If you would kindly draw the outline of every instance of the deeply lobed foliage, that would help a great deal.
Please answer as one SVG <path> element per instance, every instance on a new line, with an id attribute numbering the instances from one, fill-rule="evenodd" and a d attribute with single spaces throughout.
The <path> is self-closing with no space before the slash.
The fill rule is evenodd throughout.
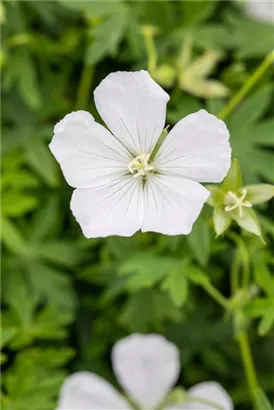
<path id="1" fill-rule="evenodd" d="M 217 380 L 229 390 L 237 409 L 249 409 L 250 405 L 234 335 L 243 328 L 249 330 L 260 386 L 273 398 L 273 341 L 274 305 L 273 254 L 274 225 L 271 219 L 273 203 L 258 206 L 258 215 L 266 240 L 266 246 L 257 238 L 243 232 L 233 224 L 234 236 L 225 235 L 215 239 L 211 208 L 206 206 L 189 236 L 168 237 L 155 234 L 137 234 L 130 238 L 85 239 L 69 211 L 70 189 L 66 184 L 47 146 L 52 136 L 53 125 L 67 113 L 75 109 L 88 109 L 97 119 L 91 90 L 111 71 L 151 68 L 153 77 L 172 94 L 167 119 L 171 126 L 184 116 L 203 107 L 215 115 L 221 111 L 230 95 L 235 93 L 273 45 L 273 26 L 246 17 L 239 6 L 231 2 L 205 1 L 160 1 L 156 2 L 98 1 L 46 1 L 34 2 L 6 1 L 1 3 L 1 18 L 3 42 L 1 61 L 3 74 L 2 207 L 2 316 L 3 408 L 9 410 L 54 410 L 60 386 L 67 373 L 80 369 L 93 371 L 114 383 L 109 361 L 109 353 L 114 341 L 131 332 L 155 332 L 163 334 L 180 348 L 182 365 L 180 385 L 189 386 L 202 380 Z M 245 184 L 273 183 L 273 123 L 271 101 L 273 95 L 272 74 L 270 70 L 226 121 L 231 134 L 232 153 L 239 160 Z M 250 262 L 251 276 L 248 295 L 237 294 L 230 302 L 239 313 L 235 322 L 203 291 L 212 283 L 226 296 L 230 298 L 229 271 L 236 269 L 243 273 L 245 257 Z M 149 36 L 155 43 L 157 62 L 153 67 L 147 41 Z M 184 79 L 190 61 L 198 67 L 198 78 L 190 76 Z M 188 50 L 191 57 L 186 67 L 181 50 Z M 208 87 L 209 76 L 218 82 L 213 89 Z"/>

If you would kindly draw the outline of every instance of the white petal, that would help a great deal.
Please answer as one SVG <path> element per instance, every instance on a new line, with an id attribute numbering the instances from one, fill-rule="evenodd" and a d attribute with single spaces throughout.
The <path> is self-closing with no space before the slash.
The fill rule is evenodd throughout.
<path id="1" fill-rule="evenodd" d="M 115 374 L 120 384 L 132 399 L 143 409 L 154 408 L 164 400 L 171 388 L 177 380 L 180 369 L 180 363 L 179 352 L 176 346 L 169 342 L 163 336 L 151 334 L 147 335 L 135 334 L 119 341 L 114 347 L 112 353 L 112 361 Z"/>
<path id="2" fill-rule="evenodd" d="M 94 92 L 95 103 L 98 111 L 106 124 L 113 134 L 136 156 L 145 153 L 151 153 L 153 148 L 165 125 L 166 105 L 169 99 L 168 95 L 150 76 L 148 72 L 143 70 L 136 72 L 118 72 L 108 75 L 100 84 Z"/>
<path id="3" fill-rule="evenodd" d="M 178 175 L 200 182 L 221 182 L 229 170 L 231 159 L 231 149 L 229 143 L 229 133 L 224 122 L 203 110 L 197 112 L 186 117 L 178 122 L 169 133 L 159 150 L 153 163 L 154 167 L 165 174 Z"/>
<path id="4" fill-rule="evenodd" d="M 148 178 L 144 188 L 144 220 L 141 229 L 144 232 L 151 231 L 170 235 L 189 234 L 193 224 L 197 218 L 205 202 L 209 196 L 209 192 L 201 185 L 197 182 L 182 178 L 160 175 L 155 174 Z"/>
<path id="5" fill-rule="evenodd" d="M 67 115 L 54 127 L 54 136 L 49 146 L 54 156 L 60 164 L 65 177 L 68 183 L 74 187 L 89 187 L 100 184 L 102 177 L 108 175 L 124 174 L 128 171 L 127 167 L 132 157 L 119 141 L 105 128 L 94 121 L 92 115 L 84 111 L 77 111 Z"/>
<path id="6" fill-rule="evenodd" d="M 133 235 L 136 231 L 140 229 L 143 213 L 142 181 L 139 178 L 135 179 L 130 175 L 119 178 L 105 178 L 105 183 L 98 187 L 91 189 L 76 189 L 73 193 L 71 203 L 71 209 L 77 221 L 80 225 L 85 236 L 89 238 L 92 237 L 104 237 L 112 235 L 129 236 Z"/>
<path id="7" fill-rule="evenodd" d="M 271 23 L 273 23 L 274 21 L 274 4 L 273 0 L 246 0 L 242 2 L 239 2 L 246 12 L 246 14 L 253 18 Z"/>
<path id="8" fill-rule="evenodd" d="M 204 382 L 196 385 L 189 389 L 187 393 L 192 397 L 200 397 L 198 398 L 209 400 L 213 402 L 222 407 L 222 410 L 233 410 L 233 404 L 231 399 L 228 394 L 225 390 L 219 383 L 213 382 Z M 193 410 L 215 410 L 217 409 L 209 405 L 202 404 L 196 401 L 192 401 L 180 406 L 176 407 L 177 409 L 184 410 L 192 409 Z"/>
<path id="9" fill-rule="evenodd" d="M 114 410 L 126 410 L 131 409 L 127 403 L 117 391 L 106 381 L 102 378 L 90 372 L 78 372 L 68 377 L 65 381 L 61 389 L 58 406 L 58 410 Z"/>

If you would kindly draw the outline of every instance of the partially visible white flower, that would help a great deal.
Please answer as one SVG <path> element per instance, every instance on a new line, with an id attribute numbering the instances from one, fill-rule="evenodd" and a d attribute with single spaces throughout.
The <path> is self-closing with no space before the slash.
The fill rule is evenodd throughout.
<path id="1" fill-rule="evenodd" d="M 224 410 L 233 410 L 233 404 L 231 399 L 224 388 L 218 383 L 213 381 L 209 381 L 200 383 L 192 387 L 187 391 L 187 395 L 190 400 L 188 402 L 179 404 L 174 407 L 169 407 L 165 410 L 218 410 L 218 408 Z M 215 403 L 214 407 L 208 403 Z M 203 400 L 209 404 L 202 403 Z"/>
<path id="2" fill-rule="evenodd" d="M 239 3 L 241 4 L 247 15 L 253 18 L 267 22 L 273 23 L 274 21 L 274 0 L 240 0 Z"/>
<path id="3" fill-rule="evenodd" d="M 120 385 L 131 400 L 141 409 L 154 409 L 163 404 L 178 378 L 180 370 L 180 360 L 178 348 L 163 337 L 155 334 L 146 335 L 134 334 L 117 342 L 112 351 L 112 362 L 114 372 Z M 102 378 L 90 372 L 79 372 L 67 377 L 61 389 L 58 406 L 58 410 L 130 410 L 131 406 L 127 400 L 107 382 Z M 224 410 L 233 410 L 233 404 L 227 393 L 217 382 L 206 382 L 197 385 L 188 390 L 187 395 L 191 401 L 182 403 L 172 407 L 165 407 L 169 410 L 174 409 L 180 410 L 189 409 L 201 409 L 214 410 L 214 408 L 195 401 L 195 399 L 205 399 L 217 405 Z"/>
<path id="4" fill-rule="evenodd" d="M 144 232 L 152 231 L 170 235 L 188 234 L 210 193 L 199 182 L 221 182 L 229 169 L 231 158 L 231 149 L 228 141 L 229 133 L 224 123 L 204 110 L 190 115 L 178 122 L 169 133 L 155 155 L 155 147 L 163 131 L 165 124 L 166 105 L 169 99 L 168 95 L 150 76 L 145 70 L 140 72 L 119 72 L 108 75 L 94 91 L 96 108 L 110 131 L 96 122 L 89 112 L 80 111 L 69 114 L 55 126 L 54 133 L 50 148 L 61 167 L 66 180 L 75 189 L 72 196 L 71 209 L 83 232 L 86 237 L 105 237 L 111 235 L 130 236 L 140 229 Z"/>

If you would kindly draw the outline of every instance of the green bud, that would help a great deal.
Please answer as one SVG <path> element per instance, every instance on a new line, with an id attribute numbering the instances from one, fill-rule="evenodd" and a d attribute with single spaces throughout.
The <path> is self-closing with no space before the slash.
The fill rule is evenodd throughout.
<path id="1" fill-rule="evenodd" d="M 141 33 L 146 37 L 153 37 L 158 34 L 158 28 L 152 25 L 142 25 L 141 28 Z"/>
<path id="2" fill-rule="evenodd" d="M 237 159 L 233 159 L 231 163 L 231 166 L 227 175 L 224 180 L 222 184 L 222 190 L 225 192 L 238 190 L 242 185 L 242 175 L 239 163 Z"/>
<path id="3" fill-rule="evenodd" d="M 180 404 L 186 401 L 187 396 L 186 394 L 186 390 L 182 387 L 175 387 L 171 392 L 168 397 L 168 403 L 173 404 Z"/>
<path id="4" fill-rule="evenodd" d="M 245 66 L 243 62 L 236 62 L 231 65 L 226 69 L 224 71 L 222 76 L 221 77 L 224 82 L 229 86 L 233 88 L 239 87 L 241 85 L 245 82 L 248 76 Z"/>
<path id="5" fill-rule="evenodd" d="M 273 198 L 274 194 L 274 185 L 266 184 L 262 184 L 258 185 L 255 185 L 245 186 L 245 188 L 247 192 L 246 196 L 246 200 L 253 204 L 254 205 L 263 203 Z"/>
<path id="6" fill-rule="evenodd" d="M 226 86 L 219 81 L 207 78 L 215 68 L 216 65 L 223 55 L 219 52 L 214 50 L 208 50 L 195 60 L 191 62 L 190 59 L 190 52 L 184 49 L 178 64 L 179 72 L 179 84 L 180 88 L 189 92 L 190 93 L 203 98 L 217 98 L 226 97 L 230 91 Z M 187 42 L 185 46 L 186 47 L 188 46 Z"/>
<path id="7" fill-rule="evenodd" d="M 213 217 L 214 228 L 216 233 L 216 237 L 224 233 L 231 223 L 232 220 L 230 216 L 227 212 L 225 212 L 223 205 L 219 205 L 214 208 Z"/>
<path id="8" fill-rule="evenodd" d="M 154 74 L 154 76 L 155 80 L 165 87 L 171 87 L 175 81 L 176 73 L 175 69 L 170 65 L 168 64 L 161 64 L 156 70 Z"/>

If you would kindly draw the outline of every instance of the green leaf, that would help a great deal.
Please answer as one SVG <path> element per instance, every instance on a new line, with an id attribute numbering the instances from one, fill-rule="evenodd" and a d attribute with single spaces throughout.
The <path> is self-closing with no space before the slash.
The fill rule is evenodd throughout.
<path id="1" fill-rule="evenodd" d="M 245 310 L 247 315 L 252 318 L 256 318 L 260 317 L 261 319 L 259 323 L 258 329 L 258 333 L 260 336 L 264 336 L 271 331 L 274 325 L 274 300 L 273 295 L 272 297 L 262 298 L 258 298 L 253 301 L 247 306 Z"/>
<path id="2" fill-rule="evenodd" d="M 240 227 L 246 231 L 251 233 L 261 238 L 262 240 L 262 234 L 259 221 L 254 211 L 250 208 L 243 208 L 243 215 L 239 217 L 239 213 L 236 211 L 238 210 L 230 212 L 230 214 Z"/>
<path id="3" fill-rule="evenodd" d="M 267 24 L 259 19 L 251 19 L 242 15 L 242 16 L 235 13 L 227 13 L 226 16 L 227 25 L 230 35 L 230 40 L 235 45 L 237 57 L 241 59 L 256 58 L 262 58 L 273 49 L 273 28 L 271 24 Z"/>
<path id="4" fill-rule="evenodd" d="M 7 165 L 8 169 L 3 172 L 1 176 L 1 184 L 3 189 L 6 188 L 22 189 L 23 188 L 34 188 L 38 186 L 39 185 L 39 181 L 37 177 L 30 172 L 21 168 L 20 167 L 21 164 L 14 169 L 13 168 L 13 163 L 11 163 L 7 162 Z"/>
<path id="5" fill-rule="evenodd" d="M 264 120 L 257 124 L 251 129 L 249 131 L 249 137 L 252 142 L 256 144 L 265 145 L 269 147 L 273 147 L 274 145 L 274 139 L 273 135 L 274 125 L 274 120 L 273 118 L 269 118 L 265 120 Z"/>
<path id="6" fill-rule="evenodd" d="M 26 193 L 23 194 L 19 192 L 5 192 L 2 201 L 2 211 L 4 215 L 12 217 L 17 217 L 31 211 L 37 207 L 39 202 L 38 198 L 33 195 L 29 195 Z"/>
<path id="7" fill-rule="evenodd" d="M 188 280 L 183 271 L 175 271 L 169 273 L 164 281 L 163 281 L 161 286 L 163 290 L 166 290 L 175 306 L 182 306 L 186 301 L 188 294 Z"/>
<path id="8" fill-rule="evenodd" d="M 30 167 L 39 175 L 43 178 L 43 179 L 49 186 L 54 187 L 58 185 L 58 171 L 57 164 L 55 160 L 47 147 L 39 140 L 35 141 L 32 140 L 31 143 L 26 144 L 25 148 L 26 150 L 26 159 Z"/>
<path id="9" fill-rule="evenodd" d="M 273 410 L 273 408 L 270 402 L 263 391 L 260 389 L 258 389 L 255 393 L 255 397 L 257 410 Z"/>
<path id="10" fill-rule="evenodd" d="M 210 253 L 210 248 L 211 242 L 210 231 L 208 226 L 200 216 L 194 224 L 191 233 L 187 236 L 187 240 L 191 248 L 196 259 L 202 266 L 206 265 L 209 259 Z"/>
<path id="11" fill-rule="evenodd" d="M 17 332 L 17 328 L 15 327 L 6 327 L 2 329 L 1 330 L 1 339 L 0 343 L 1 349 L 7 345 L 9 344 L 9 343 L 13 338 L 16 334 Z"/>
<path id="12" fill-rule="evenodd" d="M 44 348 L 36 348 L 28 349 L 20 353 L 16 356 L 14 364 L 8 369 L 3 378 L 3 383 L 5 391 L 5 410 L 27 410 L 31 409 L 44 410 L 50 410 L 56 407 L 55 398 L 58 396 L 61 385 L 66 376 L 66 372 L 61 368 L 73 357 L 74 353 L 71 348 Z"/>
<path id="13" fill-rule="evenodd" d="M 36 303 L 36 296 L 31 292 L 29 287 L 20 272 L 14 271 L 8 278 L 4 277 L 3 287 L 4 291 L 4 299 L 9 308 L 9 315 L 5 317 L 10 327 L 18 327 L 20 330 L 16 336 L 15 340 L 19 337 L 19 333 L 24 333 L 25 329 L 29 328 L 31 324 Z M 3 326 L 8 325 L 3 318 Z"/>
<path id="14" fill-rule="evenodd" d="M 175 124 L 180 120 L 186 116 L 201 109 L 202 107 L 201 103 L 195 98 L 186 94 L 184 94 L 180 92 L 178 96 L 174 96 L 173 101 L 170 103 L 172 104 L 167 113 L 167 118 L 170 123 Z"/>
<path id="15" fill-rule="evenodd" d="M 234 158 L 231 163 L 231 166 L 229 170 L 227 175 L 224 180 L 221 187 L 222 187 L 223 192 L 233 191 L 237 191 L 242 185 L 242 175 L 240 167 L 238 160 Z"/>
<path id="16" fill-rule="evenodd" d="M 58 241 L 54 240 L 49 242 L 44 242 L 42 247 L 39 243 L 35 249 L 34 247 L 36 256 L 38 256 L 42 259 L 52 262 L 58 265 L 70 267 L 75 266 L 82 258 L 84 254 L 82 250 L 75 246 L 75 242 L 69 241 Z"/>
<path id="17" fill-rule="evenodd" d="M 213 217 L 214 228 L 217 236 L 222 235 L 227 229 L 230 225 L 232 220 L 228 212 L 225 212 L 224 207 L 223 205 L 219 205 L 214 208 Z"/>
<path id="18" fill-rule="evenodd" d="M 170 320 L 175 321 L 180 319 L 180 312 L 177 307 L 174 306 L 171 300 L 166 293 L 160 292 L 154 289 L 146 289 L 132 294 L 127 300 L 123 308 L 120 318 L 120 322 L 133 332 L 148 332 L 152 329 L 158 329 L 165 322 Z"/>
<path id="19" fill-rule="evenodd" d="M 209 282 L 209 278 L 201 269 L 196 267 L 197 266 L 189 266 L 189 268 L 187 270 L 187 275 L 191 282 L 192 282 L 195 284 L 203 286 L 208 284 L 207 283 Z"/>
<path id="20" fill-rule="evenodd" d="M 92 65 L 99 62 L 101 60 L 107 55 L 112 55 L 116 54 L 120 43 L 122 39 L 125 34 L 128 21 L 128 10 L 126 6 L 122 2 L 118 2 L 118 6 L 115 8 L 115 12 L 108 18 L 98 26 L 90 30 L 90 35 L 93 40 L 87 50 L 86 55 L 86 62 Z"/>
<path id="21" fill-rule="evenodd" d="M 14 82 L 18 84 L 18 89 L 24 101 L 30 108 L 35 109 L 40 108 L 42 100 L 40 90 L 38 85 L 36 69 L 35 68 L 31 56 L 26 48 L 18 48 L 14 53 L 11 58 L 10 65 L 10 70 L 5 72 L 4 79 L 4 87 L 10 88 Z"/>
<path id="22" fill-rule="evenodd" d="M 211 49 L 216 50 L 220 50 L 233 47 L 236 40 L 232 38 L 229 28 L 224 25 L 211 23 L 210 24 L 198 26 L 192 32 L 191 30 L 191 35 L 193 39 L 195 44 L 199 47 L 206 50 Z"/>
<path id="23" fill-rule="evenodd" d="M 245 128 L 251 128 L 251 125 L 255 123 L 264 114 L 266 110 L 269 106 L 273 93 L 273 86 L 267 83 L 258 90 L 241 105 L 234 111 L 231 117 L 230 125 L 232 132 L 235 128 L 239 132 Z"/>
<path id="24" fill-rule="evenodd" d="M 274 194 L 274 185 L 266 184 L 262 184 L 258 185 L 252 185 L 243 187 L 247 190 L 246 198 L 245 199 L 254 205 L 260 204 L 265 202 L 268 201 L 273 198 Z"/>
<path id="25" fill-rule="evenodd" d="M 41 300 L 45 300 L 51 304 L 56 306 L 64 311 L 74 312 L 76 304 L 75 296 L 70 275 L 64 273 L 50 266 L 48 266 L 37 261 L 29 261 L 26 266 L 26 276 L 33 291 Z"/>
<path id="26" fill-rule="evenodd" d="M 231 136 L 230 141 L 234 155 L 239 161 L 244 178 L 246 183 L 253 183 L 257 181 L 261 182 L 262 175 L 267 181 L 272 182 L 274 181 L 274 175 L 272 171 L 273 167 L 273 156 L 271 152 L 267 151 L 263 145 L 263 140 L 260 144 L 260 134 L 257 134 L 256 138 L 253 136 L 257 128 L 260 132 L 260 124 L 259 120 L 265 112 L 271 101 L 271 94 L 273 89 L 271 85 L 267 84 L 260 88 L 252 95 L 239 107 L 234 111 L 228 124 Z M 250 161 L 251 157 L 252 159 L 252 167 Z"/>
<path id="27" fill-rule="evenodd" d="M 2 218 L 2 224 L 1 235 L 3 242 L 8 249 L 12 252 L 13 252 L 17 254 L 21 254 L 25 253 L 27 248 L 26 245 L 26 241 L 17 228 L 15 224 L 6 218 Z"/>
<path id="28" fill-rule="evenodd" d="M 184 25 L 185 26 L 189 26 L 194 25 L 209 18 L 212 15 L 218 4 L 214 1 L 204 1 L 202 6 L 201 8 L 201 3 L 198 1 L 193 2 L 189 1 L 190 2 L 181 2 L 179 3 L 182 10 L 182 21 Z"/>
<path id="29" fill-rule="evenodd" d="M 38 242 L 43 239 L 54 235 L 56 231 L 56 227 L 58 230 L 59 208 L 59 202 L 57 196 L 51 196 L 42 207 L 39 208 L 35 213 L 33 217 L 32 224 L 34 228 L 30 234 L 30 238 L 32 242 Z"/>
<path id="30" fill-rule="evenodd" d="M 251 258 L 253 266 L 255 279 L 257 284 L 264 290 L 266 294 L 272 297 L 274 297 L 274 278 L 263 259 L 258 254 L 254 253 Z"/>
<path id="31" fill-rule="evenodd" d="M 158 283 L 161 279 L 167 275 L 172 271 L 180 271 L 184 265 L 182 261 L 167 257 L 158 256 L 150 253 L 146 253 L 138 253 L 127 259 L 120 267 L 119 272 L 122 275 L 129 275 L 125 286 L 131 291 L 135 291 L 144 288 L 150 287 Z"/>
<path id="32" fill-rule="evenodd" d="M 76 1 L 59 0 L 62 5 L 67 8 L 77 11 L 82 12 L 89 18 L 104 17 L 112 14 L 116 12 L 117 8 L 121 7 L 122 1 L 107 1 L 103 2 L 99 1 Z"/>
<path id="33" fill-rule="evenodd" d="M 258 328 L 258 332 L 259 336 L 264 336 L 270 332 L 273 329 L 274 325 L 274 308 L 273 310 L 265 312 L 264 316 L 261 319 Z"/>

